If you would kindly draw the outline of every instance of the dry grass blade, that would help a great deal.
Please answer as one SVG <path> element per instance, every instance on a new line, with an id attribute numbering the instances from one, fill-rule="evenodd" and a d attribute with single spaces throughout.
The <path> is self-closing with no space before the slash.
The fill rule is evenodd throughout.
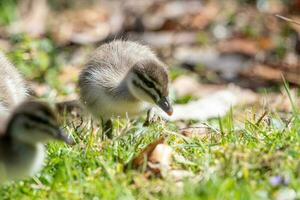
<path id="1" fill-rule="evenodd" d="M 268 113 L 268 111 L 265 111 L 260 117 L 255 124 L 258 126 L 264 118 Z"/>
<path id="2" fill-rule="evenodd" d="M 299 25 L 300 25 L 300 22 L 298 22 L 294 20 L 280 15 L 276 14 L 275 16 L 279 18 L 288 22 L 293 23 Z"/>

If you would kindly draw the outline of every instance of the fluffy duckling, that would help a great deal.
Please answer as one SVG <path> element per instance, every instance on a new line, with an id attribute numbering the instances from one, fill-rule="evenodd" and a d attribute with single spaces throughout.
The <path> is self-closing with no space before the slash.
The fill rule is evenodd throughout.
<path id="1" fill-rule="evenodd" d="M 23 80 L 21 76 L 14 66 L 13 66 L 5 56 L 4 54 L 0 52 L 0 117 L 3 117 L 8 115 L 12 109 L 22 102 L 27 98 L 27 89 Z"/>
<path id="2" fill-rule="evenodd" d="M 59 127 L 56 117 L 51 108 L 45 103 L 34 101 L 26 101 L 18 106 L 11 115 L 5 128 L 5 132 L 0 135 L 0 183 L 9 180 L 15 180 L 24 178 L 28 176 L 32 176 L 42 168 L 43 163 L 45 156 L 45 151 L 43 143 L 56 139 L 58 140 L 62 140 L 71 145 L 74 141 L 66 135 Z"/>
<path id="3" fill-rule="evenodd" d="M 168 86 L 169 80 L 166 66 L 158 58 L 148 47 L 131 41 L 124 41 L 116 40 L 101 46 L 93 52 L 87 63 L 85 68 L 81 73 L 79 79 L 80 96 L 83 103 L 94 117 L 102 119 L 104 130 L 111 132 L 112 128 L 111 117 L 133 117 L 140 114 L 145 110 L 150 109 L 156 105 L 168 114 L 171 115 L 173 111 L 168 96 L 169 95 Z"/>

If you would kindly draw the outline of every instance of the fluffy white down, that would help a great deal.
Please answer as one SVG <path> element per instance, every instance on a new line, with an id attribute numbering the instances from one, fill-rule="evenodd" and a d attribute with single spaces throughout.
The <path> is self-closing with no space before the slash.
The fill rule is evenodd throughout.
<path id="1" fill-rule="evenodd" d="M 95 98 L 95 100 L 93 104 L 88 104 L 86 105 L 88 110 L 97 118 L 101 116 L 104 120 L 106 120 L 112 117 L 130 117 L 130 118 L 140 114 L 151 106 L 149 103 L 136 100 L 113 98 L 111 96 L 107 95 L 103 89 L 103 88 L 98 87 L 94 87 L 90 89 L 90 94 L 94 96 L 90 98 L 91 101 L 91 98 Z"/>

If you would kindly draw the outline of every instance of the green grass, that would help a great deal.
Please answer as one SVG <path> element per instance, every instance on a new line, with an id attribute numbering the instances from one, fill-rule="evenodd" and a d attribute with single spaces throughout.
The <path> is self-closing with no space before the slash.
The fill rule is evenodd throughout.
<path id="1" fill-rule="evenodd" d="M 300 154 L 299 119 L 294 117 L 288 125 L 276 115 L 269 115 L 258 124 L 256 120 L 246 120 L 242 126 L 235 126 L 232 113 L 219 120 L 212 120 L 210 123 L 213 128 L 207 131 L 207 137 L 185 137 L 174 133 L 178 132 L 173 124 L 164 125 L 158 123 L 146 128 L 141 126 L 142 122 L 135 122 L 128 127 L 129 131 L 122 132 L 117 130 L 114 134 L 123 134 L 110 141 L 101 141 L 101 131 L 93 130 L 89 128 L 76 132 L 68 127 L 78 144 L 72 147 L 59 143 L 52 143 L 48 145 L 48 157 L 45 169 L 33 179 L 7 184 L 0 189 L 0 199 L 197 199 L 201 198 L 206 199 L 273 199 L 281 191 L 288 188 L 293 190 L 297 193 L 299 199 L 300 185 L 299 173 L 300 167 L 299 158 Z M 145 146 L 161 136 L 166 136 L 167 143 L 180 155 L 184 156 L 190 162 L 186 163 L 172 162 L 172 168 L 187 170 L 193 172 L 194 176 L 177 183 L 170 177 L 153 176 L 149 178 L 145 178 L 145 171 L 134 169 L 125 169 L 125 165 Z M 274 176 L 287 177 L 288 183 L 279 183 L 275 186 L 271 185 L 270 180 Z M 122 122 L 119 127 L 123 129 L 127 122 Z"/>
<path id="2" fill-rule="evenodd" d="M 115 136 L 113 140 L 101 140 L 101 133 L 95 125 L 92 129 L 89 120 L 85 120 L 81 128 L 77 131 L 70 125 L 66 125 L 66 129 L 70 132 L 77 142 L 76 146 L 68 146 L 62 143 L 54 142 L 47 145 L 48 156 L 43 170 L 33 178 L 21 181 L 8 183 L 0 186 L 0 200 L 11 199 L 15 200 L 22 199 L 50 199 L 57 200 L 64 199 L 68 200 L 85 199 L 218 199 L 275 199 L 288 193 L 300 199 L 300 122 L 297 105 L 293 103 L 293 112 L 283 114 L 270 112 L 261 119 L 257 111 L 252 108 L 253 115 L 246 118 L 240 118 L 240 113 L 245 113 L 245 108 L 234 108 L 225 117 L 208 121 L 204 137 L 188 137 L 181 135 L 176 123 L 156 123 L 148 127 L 142 127 L 142 117 L 135 122 L 121 121 L 115 121 Z M 55 60 L 58 53 L 49 41 L 45 39 L 34 41 L 22 37 L 15 40 L 16 45 L 10 54 L 10 58 L 14 59 L 20 70 L 25 74 L 26 78 L 40 82 L 47 82 L 49 75 L 53 69 L 56 75 L 62 66 Z M 177 154 L 182 156 L 189 162 L 184 162 L 174 159 L 171 164 L 172 169 L 186 170 L 193 173 L 193 176 L 176 182 L 171 176 L 146 175 L 145 169 L 138 169 L 126 168 L 127 164 L 146 146 L 162 136 L 165 136 L 167 142 Z M 193 97 L 185 97 L 175 101 L 179 103 L 186 103 Z M 174 78 L 185 72 L 177 69 L 173 74 Z M 271 179 L 283 179 L 274 184 Z M 32 58 L 24 59 L 29 51 Z M 52 79 L 55 90 L 56 79 Z M 287 93 L 289 88 L 285 83 Z M 64 116 L 65 122 L 69 116 Z M 60 84 L 57 88 L 64 87 Z"/>

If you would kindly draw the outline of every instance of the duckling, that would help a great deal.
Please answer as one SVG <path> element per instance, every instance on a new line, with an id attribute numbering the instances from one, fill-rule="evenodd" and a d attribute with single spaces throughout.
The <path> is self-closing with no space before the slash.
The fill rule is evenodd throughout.
<path id="1" fill-rule="evenodd" d="M 9 61 L 5 56 L 4 54 L 0 52 L 0 117 L 8 116 L 11 110 L 15 107 L 20 103 L 24 101 L 27 97 L 27 89 L 24 81 L 22 77 L 17 70 Z"/>
<path id="2" fill-rule="evenodd" d="M 5 132 L 0 134 L 0 183 L 9 180 L 16 180 L 24 178 L 28 176 L 32 176 L 42 168 L 45 157 L 45 148 L 43 144 L 51 140 L 57 139 L 58 140 L 62 140 L 69 144 L 73 144 L 73 140 L 66 135 L 59 127 L 56 116 L 50 107 L 45 103 L 37 101 L 25 101 L 18 106 L 11 115 L 5 128 Z"/>
<path id="3" fill-rule="evenodd" d="M 148 121 L 153 113 L 153 108 L 156 105 L 169 115 L 173 112 L 171 104 L 168 97 L 169 93 L 168 86 L 169 81 L 167 69 L 164 63 L 160 61 L 156 55 L 146 46 L 130 41 L 115 40 L 109 43 L 104 44 L 99 47 L 93 52 L 81 73 L 79 77 L 80 98 L 87 110 L 91 112 L 94 117 L 102 119 L 103 127 L 106 132 L 111 133 L 112 129 L 111 117 L 134 117 L 142 113 L 143 111 L 148 110 Z"/>

